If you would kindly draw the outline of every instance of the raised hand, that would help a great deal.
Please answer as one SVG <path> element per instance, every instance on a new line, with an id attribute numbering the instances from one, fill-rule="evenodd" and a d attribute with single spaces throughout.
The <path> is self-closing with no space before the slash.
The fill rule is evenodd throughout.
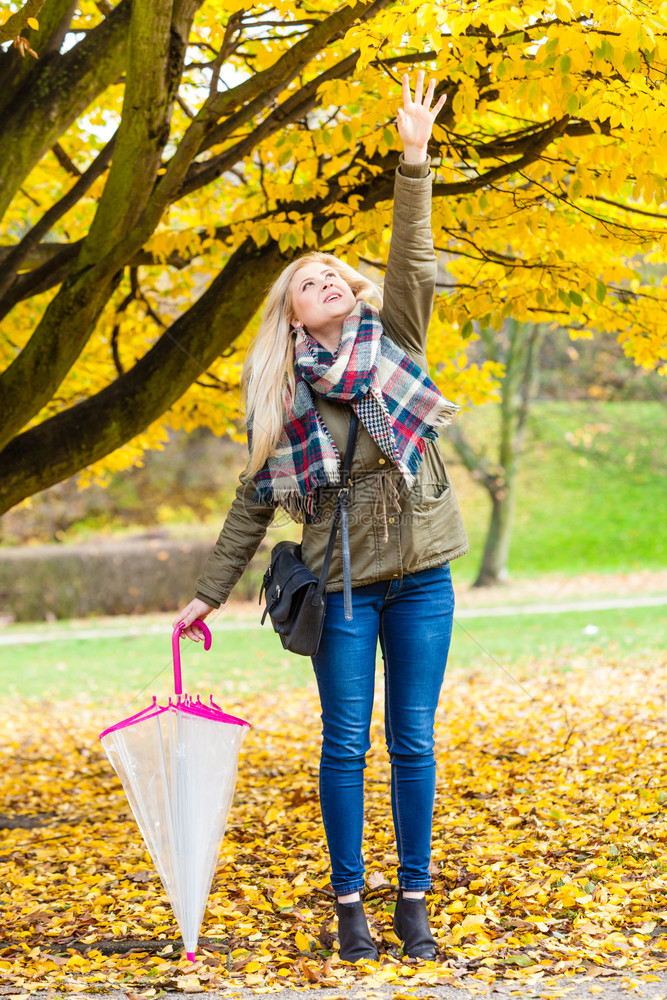
<path id="1" fill-rule="evenodd" d="M 446 102 L 446 95 L 442 95 L 431 111 L 430 109 L 435 87 L 435 80 L 431 79 L 425 95 L 423 95 L 424 71 L 420 69 L 417 79 L 414 102 L 411 95 L 409 75 L 405 73 L 402 78 L 403 108 L 399 108 L 397 114 L 398 131 L 404 146 L 404 158 L 406 162 L 423 162 L 427 155 L 427 146 L 435 119 Z"/>

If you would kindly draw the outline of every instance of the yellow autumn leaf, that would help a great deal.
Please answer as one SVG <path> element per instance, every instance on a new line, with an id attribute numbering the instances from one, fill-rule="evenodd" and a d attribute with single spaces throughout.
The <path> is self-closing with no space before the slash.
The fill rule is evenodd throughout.
<path id="1" fill-rule="evenodd" d="M 295 942 L 299 951 L 303 951 L 310 952 L 310 940 L 306 934 L 301 931 L 297 931 L 295 935 Z"/>
<path id="2" fill-rule="evenodd" d="M 620 815 L 620 810 L 614 810 L 608 814 L 603 821 L 603 827 L 608 827 L 613 826 L 618 819 Z"/>
<path id="3" fill-rule="evenodd" d="M 498 10 L 491 13 L 488 18 L 488 24 L 490 29 L 495 35 L 499 35 L 504 31 L 506 22 L 506 15 L 504 10 Z"/>
<path id="4" fill-rule="evenodd" d="M 520 888 L 516 895 L 520 898 L 525 898 L 536 895 L 541 889 L 541 884 L 538 882 L 533 882 Z"/>
<path id="5" fill-rule="evenodd" d="M 483 914 L 470 914 L 465 916 L 460 926 L 461 931 L 463 934 L 476 933 L 484 924 L 486 919 Z"/>

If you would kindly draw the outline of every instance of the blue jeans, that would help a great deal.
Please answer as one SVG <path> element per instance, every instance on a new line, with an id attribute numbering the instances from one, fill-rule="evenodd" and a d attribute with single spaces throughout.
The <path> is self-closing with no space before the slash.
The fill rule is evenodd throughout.
<path id="1" fill-rule="evenodd" d="M 332 867 L 331 884 L 337 896 L 363 889 L 365 871 L 362 853 L 365 755 L 370 748 L 370 726 L 373 701 L 377 643 L 379 637 L 384 661 L 385 691 L 385 734 L 391 765 L 391 801 L 399 864 L 399 885 L 407 891 L 430 888 L 431 829 L 435 789 L 434 718 L 450 646 L 454 601 L 449 564 L 396 579 L 353 588 L 353 621 L 344 620 L 343 593 L 329 594 L 321 646 L 313 660 L 322 708 L 323 737 L 320 770 L 320 802 Z"/>

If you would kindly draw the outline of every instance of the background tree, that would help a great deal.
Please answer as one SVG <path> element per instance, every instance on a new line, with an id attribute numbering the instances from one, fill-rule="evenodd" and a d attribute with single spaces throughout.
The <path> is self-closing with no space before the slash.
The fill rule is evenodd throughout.
<path id="1" fill-rule="evenodd" d="M 537 371 L 540 339 L 547 333 L 545 324 L 531 324 L 507 319 L 499 336 L 495 336 L 492 330 L 482 328 L 481 337 L 487 357 L 503 367 L 504 373 L 500 381 L 500 403 L 498 409 L 497 454 L 491 455 L 488 442 L 496 428 L 489 431 L 485 448 L 481 449 L 472 444 L 458 424 L 452 425 L 447 436 L 466 469 L 487 490 L 491 503 L 491 513 L 480 567 L 473 586 L 478 587 L 498 584 L 507 580 L 509 552 L 516 501 L 517 476 Z"/>
<path id="2" fill-rule="evenodd" d="M 500 330 L 505 319 L 568 322 L 581 334 L 600 329 L 619 338 L 628 354 L 645 367 L 665 366 L 665 281 L 645 278 L 637 255 L 658 264 L 665 254 L 664 93 L 667 35 L 659 4 L 552 2 L 367 0 L 348 5 L 327 0 L 284 0 L 263 4 L 225 0 L 122 0 L 118 4 L 45 0 L 37 26 L 21 30 L 37 60 L 10 46 L 0 58 L 0 212 L 3 217 L 0 357 L 0 511 L 81 469 L 96 473 L 133 462 L 146 446 L 160 445 L 168 426 L 229 428 L 237 407 L 239 367 L 264 289 L 292 255 L 314 246 L 381 268 L 386 255 L 395 154 L 393 121 L 402 70 L 424 64 L 450 98 L 430 148 L 436 173 L 434 224 L 439 248 L 450 255 L 453 286 L 436 310 L 431 340 L 436 379 L 459 402 L 489 399 L 497 366 L 469 364 L 463 347 L 474 326 Z"/>

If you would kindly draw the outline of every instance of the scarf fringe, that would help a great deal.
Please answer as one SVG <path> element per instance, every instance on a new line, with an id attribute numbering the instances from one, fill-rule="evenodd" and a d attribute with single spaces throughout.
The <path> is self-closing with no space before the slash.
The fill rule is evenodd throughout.
<path id="1" fill-rule="evenodd" d="M 306 523 L 317 517 L 318 513 L 315 496 L 315 491 L 323 486 L 335 486 L 340 485 L 340 473 L 338 469 L 335 475 L 327 475 L 324 470 L 320 470 L 309 476 L 306 485 L 308 491 L 302 494 L 296 486 L 289 488 L 277 486 L 273 487 L 269 484 L 258 486 L 252 498 L 252 505 L 281 506 L 296 523 Z"/>
<path id="2" fill-rule="evenodd" d="M 448 426 L 460 410 L 459 406 L 445 399 L 443 399 L 441 410 L 434 422 L 434 426 L 439 427 Z"/>

